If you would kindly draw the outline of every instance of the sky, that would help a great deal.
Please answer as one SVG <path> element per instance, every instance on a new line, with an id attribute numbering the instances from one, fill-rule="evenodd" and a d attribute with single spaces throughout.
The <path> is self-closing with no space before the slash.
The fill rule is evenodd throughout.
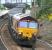
<path id="1" fill-rule="evenodd" d="M 33 0 L 27 0 L 28 4 L 27 2 L 27 4 L 31 5 L 31 1 Z M 1 0 L 1 3 L 4 4 L 5 3 L 5 0 Z M 16 2 L 16 0 L 12 0 L 12 3 L 17 3 Z M 11 0 L 6 0 L 6 2 L 7 2 L 11 3 Z M 23 4 L 24 2 L 25 4 L 26 0 L 22 0 Z M 18 4 L 21 0 L 17 0 Z"/>
<path id="2" fill-rule="evenodd" d="M 1 3 L 5 3 L 5 0 L 1 0 Z M 6 0 L 6 2 L 11 2 L 11 0 Z M 16 0 L 12 0 L 13 4 L 14 2 L 15 4 Z M 26 2 L 26 0 L 22 0 L 23 3 L 24 2 Z M 31 2 L 31 0 L 27 0 L 27 2 Z M 21 0 L 18 0 L 16 1 L 18 2 L 22 1 Z"/>

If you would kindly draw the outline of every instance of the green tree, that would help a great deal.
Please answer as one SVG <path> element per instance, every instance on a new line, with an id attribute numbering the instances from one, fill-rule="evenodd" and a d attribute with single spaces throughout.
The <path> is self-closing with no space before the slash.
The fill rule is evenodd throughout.
<path id="1" fill-rule="evenodd" d="M 41 18 L 42 20 L 42 18 L 47 19 L 47 15 L 51 13 L 52 13 L 52 0 L 37 0 L 38 6 L 39 4 L 40 10 L 38 14 L 37 13 L 37 18 Z"/>

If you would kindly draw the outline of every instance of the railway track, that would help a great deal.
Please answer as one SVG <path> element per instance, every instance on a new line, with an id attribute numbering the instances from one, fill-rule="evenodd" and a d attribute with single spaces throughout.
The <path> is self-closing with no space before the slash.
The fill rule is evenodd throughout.
<path id="1" fill-rule="evenodd" d="M 4 15 L 3 18 L 0 18 L 0 30 L 4 24 L 7 23 L 8 19 L 7 20 L 8 16 L 6 15 Z"/>
<path id="2" fill-rule="evenodd" d="M 7 14 L 6 16 L 2 16 L 5 18 L 0 18 L 0 32 L 1 32 L 1 30 L 5 23 L 8 23 L 8 21 L 7 17 L 8 19 Z M 0 34 L 1 34 L 1 33 L 0 33 Z"/>
<path id="3" fill-rule="evenodd" d="M 7 49 L 8 50 L 52 50 L 52 47 L 48 46 L 45 42 L 42 42 L 42 41 L 38 39 L 36 45 L 36 49 L 33 45 L 33 48 L 29 48 L 20 46 L 14 42 L 10 35 L 9 31 L 8 30 L 7 24 L 8 25 L 7 21 L 8 23 L 7 19 L 2 19 L 0 22 L 2 22 L 0 26 L 1 34 L 0 38 L 2 42 Z"/>
<path id="4" fill-rule="evenodd" d="M 5 25 L 3 24 L 7 23 L 7 19 L 6 15 L 2 17 L 4 17 L 5 18 L 0 18 L 0 50 L 6 50 L 5 46 L 4 45 L 1 40 L 1 28 Z"/>

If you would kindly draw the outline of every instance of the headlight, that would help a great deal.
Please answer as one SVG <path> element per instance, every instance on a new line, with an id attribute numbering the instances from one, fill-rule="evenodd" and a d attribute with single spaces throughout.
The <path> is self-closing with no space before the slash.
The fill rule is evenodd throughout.
<path id="1" fill-rule="evenodd" d="M 35 36 L 36 36 L 37 33 L 32 34 Z"/>
<path id="2" fill-rule="evenodd" d="M 22 34 L 20 31 L 19 34 Z"/>

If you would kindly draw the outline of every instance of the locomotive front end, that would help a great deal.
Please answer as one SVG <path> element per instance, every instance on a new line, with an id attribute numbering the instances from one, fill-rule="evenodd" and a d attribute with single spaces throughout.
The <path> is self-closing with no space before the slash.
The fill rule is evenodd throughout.
<path id="1" fill-rule="evenodd" d="M 24 18 L 20 20 L 17 24 L 16 30 L 17 30 L 19 38 L 30 40 L 34 37 L 36 37 L 38 33 L 39 29 L 38 28 L 38 22 L 32 18 L 30 17 L 24 17 Z"/>

